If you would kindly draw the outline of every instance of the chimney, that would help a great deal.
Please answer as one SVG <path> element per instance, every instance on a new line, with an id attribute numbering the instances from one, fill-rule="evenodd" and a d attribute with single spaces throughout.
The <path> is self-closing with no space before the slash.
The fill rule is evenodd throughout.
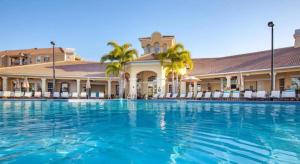
<path id="1" fill-rule="evenodd" d="M 295 30 L 294 38 L 295 38 L 294 48 L 300 48 L 300 29 L 296 29 L 298 30 Z"/>

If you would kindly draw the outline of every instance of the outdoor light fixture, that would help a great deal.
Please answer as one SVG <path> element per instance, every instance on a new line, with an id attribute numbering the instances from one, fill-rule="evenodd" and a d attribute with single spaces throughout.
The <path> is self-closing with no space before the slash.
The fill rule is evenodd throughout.
<path id="1" fill-rule="evenodd" d="M 54 53 L 55 47 L 55 43 L 56 42 L 52 41 L 50 43 L 52 46 L 52 53 L 53 51 L 52 55 L 53 59 L 51 60 L 53 60 L 52 64 L 53 76 L 53 84 L 52 93 L 54 93 L 55 87 L 55 51 Z"/>
<path id="2" fill-rule="evenodd" d="M 271 20 L 269 23 L 268 21 L 268 27 L 271 27 L 271 91 L 274 91 L 275 90 L 274 86 L 275 88 L 274 79 L 274 38 L 273 40 L 274 36 L 273 38 L 274 32 L 274 24 Z"/>

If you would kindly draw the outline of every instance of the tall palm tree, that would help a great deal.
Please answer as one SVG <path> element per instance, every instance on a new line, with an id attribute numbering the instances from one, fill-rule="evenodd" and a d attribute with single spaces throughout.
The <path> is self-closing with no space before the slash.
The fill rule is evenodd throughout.
<path id="1" fill-rule="evenodd" d="M 124 85 L 123 80 L 124 82 L 125 76 L 125 67 L 126 63 L 130 62 L 136 59 L 138 56 L 137 50 L 132 48 L 131 49 L 132 45 L 128 43 L 122 44 L 124 45 L 119 45 L 118 43 L 114 42 L 108 42 L 107 45 L 112 47 L 113 49 L 107 54 L 101 57 L 101 62 L 104 63 L 104 62 L 108 62 L 108 64 L 106 66 L 106 76 L 109 77 L 113 75 L 114 76 L 119 76 L 120 78 L 120 85 L 119 96 L 122 97 L 123 97 Z"/>
<path id="2" fill-rule="evenodd" d="M 171 72 L 172 76 L 172 92 L 173 94 L 176 92 L 176 88 L 178 88 L 178 75 L 180 70 L 184 68 L 189 68 L 190 70 L 193 68 L 193 64 L 190 53 L 187 49 L 186 51 L 183 45 L 178 43 L 171 47 L 165 52 L 158 54 L 158 58 L 160 59 L 161 63 L 164 67 L 166 70 L 166 75 L 170 74 Z M 177 78 L 176 86 L 175 83 L 175 74 Z"/>

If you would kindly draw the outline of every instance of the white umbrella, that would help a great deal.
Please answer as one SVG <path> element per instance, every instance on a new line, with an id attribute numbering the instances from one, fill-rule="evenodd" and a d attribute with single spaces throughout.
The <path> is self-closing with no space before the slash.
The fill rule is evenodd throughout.
<path id="1" fill-rule="evenodd" d="M 22 87 L 27 89 L 27 88 L 31 87 L 29 85 L 28 79 L 26 77 L 23 82 L 23 83 Z"/>
<path id="2" fill-rule="evenodd" d="M 16 89 L 20 89 L 21 87 L 19 79 L 18 78 L 15 82 L 15 87 Z"/>
<path id="3" fill-rule="evenodd" d="M 90 79 L 88 77 L 86 84 L 86 88 L 89 89 L 91 88 Z"/>

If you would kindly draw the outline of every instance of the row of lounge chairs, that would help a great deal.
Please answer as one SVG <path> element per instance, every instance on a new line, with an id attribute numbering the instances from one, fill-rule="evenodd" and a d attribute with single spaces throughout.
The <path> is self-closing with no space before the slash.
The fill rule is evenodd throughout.
<path id="1" fill-rule="evenodd" d="M 25 92 L 17 91 L 13 92 L 9 91 L 0 91 L 0 97 L 5 98 L 87 98 L 88 95 L 87 92 L 82 92 L 79 94 L 76 92 L 68 93 L 70 92 L 54 92 L 52 95 L 51 92 L 45 92 L 43 95 L 42 92 Z M 102 92 L 91 92 L 90 96 L 88 97 L 93 98 L 104 98 L 104 93 Z"/>
<path id="2" fill-rule="evenodd" d="M 166 95 L 157 93 L 158 94 L 153 95 L 153 99 L 203 99 L 251 99 L 288 99 L 292 100 L 297 98 L 296 94 L 294 90 L 287 90 L 285 91 L 272 91 L 270 95 L 268 95 L 266 91 L 259 91 L 255 92 L 249 91 L 242 92 L 238 91 L 226 91 L 222 92 L 218 91 L 212 92 L 198 92 L 195 96 L 192 91 L 187 94 L 183 93 L 178 96 L 178 94 L 176 93 L 172 95 L 171 93 L 167 93 Z"/>

